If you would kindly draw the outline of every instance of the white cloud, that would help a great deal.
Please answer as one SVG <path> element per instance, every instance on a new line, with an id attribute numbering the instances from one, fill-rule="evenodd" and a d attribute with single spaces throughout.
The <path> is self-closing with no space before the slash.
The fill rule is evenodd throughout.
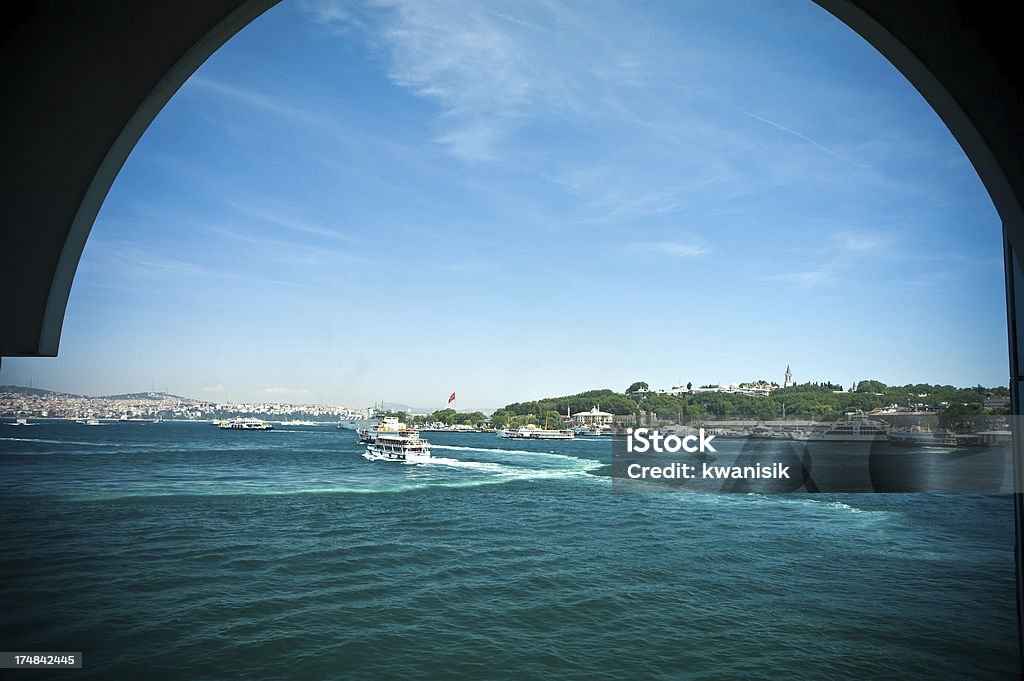
<path id="1" fill-rule="evenodd" d="M 305 107 L 296 106 L 290 103 L 286 99 L 244 89 L 213 79 L 195 74 L 188 81 L 185 87 L 199 89 L 230 100 L 247 107 L 286 118 L 292 121 L 317 127 L 329 128 L 335 125 L 330 118 Z"/>
<path id="2" fill-rule="evenodd" d="M 835 151 L 813 139 L 803 134 L 774 121 L 768 119 L 754 114 L 748 111 L 742 110 L 743 113 L 751 118 L 766 124 L 804 141 L 823 152 L 846 163 L 862 169 L 868 169 L 868 165 L 855 161 Z"/>
<path id="3" fill-rule="evenodd" d="M 833 273 L 828 267 L 819 267 L 813 269 L 798 271 L 781 272 L 763 275 L 759 278 L 765 281 L 777 282 L 804 287 L 810 287 L 822 285 L 833 281 Z"/>
<path id="4" fill-rule="evenodd" d="M 627 244 L 625 248 L 626 252 L 636 254 L 666 256 L 676 258 L 688 258 L 697 257 L 705 254 L 710 250 L 700 243 L 683 241 L 665 241 L 661 242 L 638 242 Z"/>
<path id="5" fill-rule="evenodd" d="M 839 253 L 866 255 L 871 254 L 880 255 L 885 253 L 891 248 L 892 240 L 888 236 L 863 230 L 843 231 L 834 235 L 835 245 Z"/>
<path id="6" fill-rule="evenodd" d="M 510 16 L 508 4 L 451 0 L 385 0 L 377 4 L 376 26 L 367 32 L 372 42 L 379 43 L 390 55 L 389 76 L 394 83 L 440 106 L 438 141 L 452 154 L 467 161 L 492 161 L 512 131 L 531 122 L 602 115 L 615 108 L 606 105 L 617 85 L 636 84 L 652 67 L 636 48 L 647 49 L 652 34 L 636 25 L 641 22 L 628 10 L 603 5 L 600 12 L 584 7 L 578 9 L 555 2 L 526 2 L 515 5 L 515 16 Z M 314 22 L 323 25 L 367 27 L 367 22 L 346 3 L 319 1 L 300 4 Z M 626 12 L 630 19 L 610 20 L 616 29 L 613 36 L 597 25 L 617 12 Z"/>

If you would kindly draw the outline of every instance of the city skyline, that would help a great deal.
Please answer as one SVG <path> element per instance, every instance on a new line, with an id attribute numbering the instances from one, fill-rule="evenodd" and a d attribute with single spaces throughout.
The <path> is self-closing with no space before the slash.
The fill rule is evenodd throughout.
<path id="1" fill-rule="evenodd" d="M 478 404 L 462 407 L 454 397 L 458 391 L 453 392 L 448 398 L 438 398 L 436 404 L 424 405 L 414 405 L 401 402 L 380 400 L 371 404 L 349 404 L 276 400 L 271 398 L 252 400 L 233 400 L 230 394 L 198 397 L 194 395 L 172 393 L 152 386 L 149 390 L 125 391 L 103 394 L 72 393 L 58 389 L 40 387 L 31 380 L 27 386 L 0 383 L 0 393 L 9 388 L 22 389 L 89 399 L 120 399 L 141 396 L 158 396 L 205 402 L 221 405 L 271 405 L 284 408 L 293 407 L 321 407 L 329 409 L 359 410 L 383 405 L 389 408 L 411 409 L 415 412 L 428 413 L 439 409 L 452 408 L 460 412 L 469 412 L 481 410 L 488 413 L 512 403 L 497 405 L 482 405 Z M 643 380 L 631 383 L 630 387 L 639 382 L 649 384 L 642 392 L 676 395 L 713 388 L 726 392 L 736 388 L 771 385 L 773 390 L 794 386 L 809 385 L 834 386 L 837 391 L 852 392 L 856 390 L 858 383 L 880 379 L 866 377 L 847 385 L 839 384 L 823 379 L 812 378 L 805 381 L 796 381 L 788 365 L 781 381 L 762 377 L 735 381 L 695 382 L 686 380 L 652 383 Z M 531 396 L 524 401 L 564 397 L 585 392 L 610 389 L 621 394 L 628 394 L 628 389 L 606 385 L 596 386 L 573 393 L 555 393 Z M 887 387 L 899 387 L 918 384 L 894 384 L 881 380 Z M 977 387 L 980 383 L 952 387 L 966 389 Z M 1007 385 L 984 385 L 989 389 L 1007 388 Z M 925 381 L 929 385 L 949 385 Z M 759 396 L 769 393 L 756 391 Z"/>
<path id="2" fill-rule="evenodd" d="M 847 28 L 812 3 L 707 6 L 527 4 L 515 8 L 483 4 L 285 2 L 269 11 L 211 57 L 157 117 L 116 180 L 86 246 L 70 300 L 58 359 L 3 359 L 0 384 L 38 382 L 82 394 L 112 394 L 151 385 L 181 395 L 360 405 L 380 400 L 431 405 L 455 389 L 466 403 L 491 406 L 602 387 L 617 389 L 661 375 L 696 384 L 764 379 L 763 367 L 798 363 L 797 382 L 811 380 L 1004 385 L 1008 372 L 999 220 L 972 167 L 930 108 L 892 67 Z"/>

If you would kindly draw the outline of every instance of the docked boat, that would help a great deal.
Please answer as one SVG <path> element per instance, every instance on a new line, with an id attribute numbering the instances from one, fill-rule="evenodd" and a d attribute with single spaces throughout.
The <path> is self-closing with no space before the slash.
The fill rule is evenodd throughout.
<path id="1" fill-rule="evenodd" d="M 273 429 L 272 425 L 260 419 L 252 418 L 237 418 L 222 421 L 219 425 L 220 429 L 231 430 L 251 430 L 268 431 Z"/>
<path id="2" fill-rule="evenodd" d="M 31 426 L 38 425 L 29 422 L 27 418 L 17 418 L 15 422 L 10 425 L 19 426 Z"/>
<path id="3" fill-rule="evenodd" d="M 796 434 L 774 427 L 758 425 L 751 429 L 747 436 L 750 439 L 766 439 L 771 440 L 784 439 L 797 439 Z M 800 431 L 796 431 L 798 434 Z"/>
<path id="4" fill-rule="evenodd" d="M 575 438 L 575 432 L 571 429 L 547 430 L 531 424 L 515 429 L 503 429 L 498 431 L 498 436 L 502 438 L 515 439 L 542 440 L 570 440 Z"/>
<path id="5" fill-rule="evenodd" d="M 790 437 L 794 440 L 816 442 L 865 442 L 886 441 L 890 426 L 883 421 L 871 419 L 867 414 L 850 412 L 845 417 L 824 428 L 791 432 Z"/>
<path id="6" fill-rule="evenodd" d="M 336 428 L 343 429 L 359 431 L 368 428 L 371 420 L 376 419 L 383 409 L 382 405 L 379 407 L 375 406 L 358 412 L 348 411 L 345 416 L 339 419 Z"/>
<path id="7" fill-rule="evenodd" d="M 371 428 L 366 428 L 359 431 L 359 441 L 368 445 L 363 457 L 372 461 L 394 461 L 410 463 L 424 462 L 430 459 L 429 443 L 421 439 L 419 432 L 398 421 L 397 417 L 385 417 L 377 424 Z"/>
<path id="8" fill-rule="evenodd" d="M 887 434 L 888 443 L 898 446 L 912 447 L 919 446 L 957 447 L 957 439 L 954 433 L 947 432 L 935 432 L 918 427 L 907 429 L 898 429 L 890 430 Z"/>
<path id="9" fill-rule="evenodd" d="M 616 434 L 615 428 L 609 426 L 599 425 L 590 426 L 578 427 L 574 429 L 574 434 L 580 436 L 612 436 Z"/>

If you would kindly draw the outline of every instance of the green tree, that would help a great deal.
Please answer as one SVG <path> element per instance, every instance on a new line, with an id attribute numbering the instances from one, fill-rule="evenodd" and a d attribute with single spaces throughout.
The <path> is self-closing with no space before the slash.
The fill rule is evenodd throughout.
<path id="1" fill-rule="evenodd" d="M 456 422 L 457 412 L 453 409 L 448 408 L 435 411 L 431 414 L 431 421 L 443 423 L 446 425 L 452 425 Z"/>
<path id="2" fill-rule="evenodd" d="M 641 391 L 645 392 L 649 390 L 649 386 L 648 383 L 642 381 L 638 381 L 631 384 L 625 391 L 627 395 L 634 394 Z"/>
<path id="3" fill-rule="evenodd" d="M 957 433 L 967 433 L 973 431 L 973 424 L 977 416 L 983 412 L 980 403 L 970 403 L 968 404 L 955 404 L 948 407 L 941 412 L 939 416 L 938 423 L 939 428 L 945 430 L 951 430 Z"/>
<path id="4" fill-rule="evenodd" d="M 886 384 L 876 380 L 864 380 L 857 383 L 857 392 L 864 393 L 884 393 L 887 387 Z"/>

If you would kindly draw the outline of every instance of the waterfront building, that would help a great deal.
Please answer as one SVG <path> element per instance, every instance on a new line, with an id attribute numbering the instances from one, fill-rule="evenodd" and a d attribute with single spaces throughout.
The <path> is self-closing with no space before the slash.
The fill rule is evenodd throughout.
<path id="1" fill-rule="evenodd" d="M 638 414 L 628 414 L 626 415 L 613 415 L 613 425 L 617 428 L 625 428 L 634 427 L 640 425 L 638 421 Z"/>
<path id="2" fill-rule="evenodd" d="M 574 414 L 572 416 L 574 422 L 577 427 L 613 427 L 615 416 L 610 413 L 600 411 L 598 407 L 594 406 L 591 410 Z"/>

